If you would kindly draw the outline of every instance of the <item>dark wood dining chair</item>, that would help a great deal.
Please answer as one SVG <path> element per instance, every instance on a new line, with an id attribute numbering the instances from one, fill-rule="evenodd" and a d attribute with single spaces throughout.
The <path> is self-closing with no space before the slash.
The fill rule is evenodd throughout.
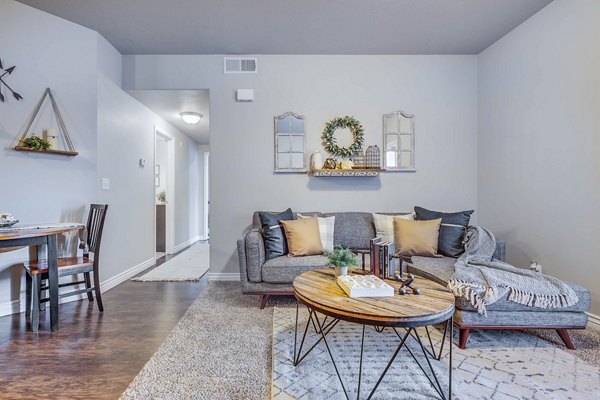
<path id="1" fill-rule="evenodd" d="M 108 205 L 91 204 L 88 217 L 87 226 L 86 248 L 82 257 L 58 258 L 58 278 L 65 276 L 78 276 L 74 282 L 59 283 L 59 288 L 84 284 L 85 288 L 59 294 L 59 298 L 67 297 L 86 293 L 89 301 L 94 301 L 94 292 L 99 312 L 103 311 L 100 287 L 99 272 L 100 248 L 105 219 Z M 50 300 L 42 297 L 42 293 L 49 289 L 48 278 L 48 262 L 44 259 L 25 263 L 26 277 L 26 317 L 31 316 L 32 330 L 36 331 L 39 327 L 39 315 L 40 305 Z M 93 260 L 89 256 L 89 252 L 93 252 Z M 83 274 L 83 280 L 79 280 L 79 274 Z M 93 274 L 93 286 L 92 283 L 91 274 Z"/>

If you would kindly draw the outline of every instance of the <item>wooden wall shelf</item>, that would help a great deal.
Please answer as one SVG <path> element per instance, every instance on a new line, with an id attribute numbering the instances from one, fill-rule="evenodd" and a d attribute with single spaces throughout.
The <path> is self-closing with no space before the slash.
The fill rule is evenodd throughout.
<path id="1" fill-rule="evenodd" d="M 17 146 L 13 149 L 17 151 L 27 152 L 40 153 L 47 154 L 51 154 L 67 156 L 74 156 L 78 155 L 78 152 L 73 151 L 59 150 L 38 150 L 23 146 Z"/>
<path id="2" fill-rule="evenodd" d="M 309 174 L 316 177 L 375 177 L 386 171 L 383 169 L 350 169 L 346 170 L 338 169 L 315 169 L 317 170 L 312 170 Z"/>

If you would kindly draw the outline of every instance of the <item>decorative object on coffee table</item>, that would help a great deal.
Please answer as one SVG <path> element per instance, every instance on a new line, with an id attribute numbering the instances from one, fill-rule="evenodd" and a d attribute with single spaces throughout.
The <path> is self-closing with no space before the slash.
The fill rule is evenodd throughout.
<path id="1" fill-rule="evenodd" d="M 5 69 L 3 65 L 1 58 L 0 61 L 0 102 L 5 102 L 5 97 L 2 91 L 3 87 L 9 90 L 15 100 L 19 101 L 23 98 L 20 94 L 13 90 L 6 82 L 6 77 L 11 75 L 14 70 L 15 70 L 16 66 L 12 66 Z"/>
<path id="2" fill-rule="evenodd" d="M 74 156 L 78 154 L 75 149 L 69 135 L 67 128 L 59 110 L 58 105 L 50 88 L 46 88 L 41 98 L 37 104 L 27 124 L 24 132 L 19 141 L 19 144 L 13 149 L 20 151 L 44 153 L 68 156 Z M 59 135 L 61 139 L 64 149 L 59 149 L 50 146 L 48 141 L 38 137 L 30 130 L 35 120 L 39 113 L 46 98 L 49 99 L 58 127 Z"/>
<path id="3" fill-rule="evenodd" d="M 394 288 L 381 279 L 373 275 L 346 275 L 337 277 L 337 283 L 350 298 L 369 297 L 394 297 Z"/>
<path id="4" fill-rule="evenodd" d="M 366 168 L 371 169 L 380 169 L 381 167 L 381 163 L 380 150 L 378 146 L 376 145 L 372 145 L 374 146 L 369 146 L 366 151 Z"/>
<path id="5" fill-rule="evenodd" d="M 336 157 L 347 158 L 351 157 L 353 154 L 362 149 L 362 145 L 364 140 L 364 130 L 360 122 L 353 117 L 349 116 L 345 116 L 335 118 L 327 122 L 324 130 L 321 136 L 325 150 Z M 352 135 L 353 141 L 348 147 L 342 147 L 338 146 L 335 131 L 339 128 L 345 128 L 349 129 Z"/>
<path id="6" fill-rule="evenodd" d="M 420 289 L 416 287 L 411 286 L 415 278 L 416 277 L 412 274 L 408 274 L 407 278 L 406 279 L 402 279 L 402 275 L 397 273 L 394 277 L 394 279 L 402 285 L 398 291 L 400 295 L 405 295 L 409 293 L 409 289 L 414 294 L 419 295 L 420 293 Z"/>
<path id="7" fill-rule="evenodd" d="M 338 246 L 336 246 L 332 252 L 323 253 L 331 265 L 335 266 L 335 276 L 344 276 L 348 274 L 348 267 L 353 265 L 357 265 L 357 260 L 355 254 L 351 250 Z"/>

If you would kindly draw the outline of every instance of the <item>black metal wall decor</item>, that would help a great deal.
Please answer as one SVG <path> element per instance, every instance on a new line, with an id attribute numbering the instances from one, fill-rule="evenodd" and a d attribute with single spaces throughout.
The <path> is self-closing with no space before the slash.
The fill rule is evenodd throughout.
<path id="1" fill-rule="evenodd" d="M 23 97 L 18 93 L 11 88 L 6 82 L 6 78 L 11 75 L 14 71 L 16 67 L 14 65 L 5 69 L 3 65 L 1 58 L 0 61 L 0 102 L 5 102 L 5 97 L 3 93 L 4 86 L 12 95 L 17 101 L 21 100 Z"/>

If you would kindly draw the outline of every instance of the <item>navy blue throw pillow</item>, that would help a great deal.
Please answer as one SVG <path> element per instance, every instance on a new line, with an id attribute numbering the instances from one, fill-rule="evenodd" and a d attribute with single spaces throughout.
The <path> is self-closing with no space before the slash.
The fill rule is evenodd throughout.
<path id="1" fill-rule="evenodd" d="M 470 210 L 458 212 L 448 213 L 429 210 L 421 207 L 415 206 L 414 208 L 416 216 L 416 220 L 427 220 L 442 219 L 439 235 L 438 244 L 438 253 L 452 257 L 457 257 L 464 252 L 464 247 L 462 243 L 466 230 L 469 225 L 470 217 L 474 210 Z"/>
<path id="2" fill-rule="evenodd" d="M 281 213 L 259 212 L 260 219 L 262 228 L 262 232 L 265 244 L 265 256 L 267 260 L 288 254 L 287 241 L 282 227 L 279 221 L 286 220 L 292 220 L 294 219 L 292 210 L 289 208 Z"/>

